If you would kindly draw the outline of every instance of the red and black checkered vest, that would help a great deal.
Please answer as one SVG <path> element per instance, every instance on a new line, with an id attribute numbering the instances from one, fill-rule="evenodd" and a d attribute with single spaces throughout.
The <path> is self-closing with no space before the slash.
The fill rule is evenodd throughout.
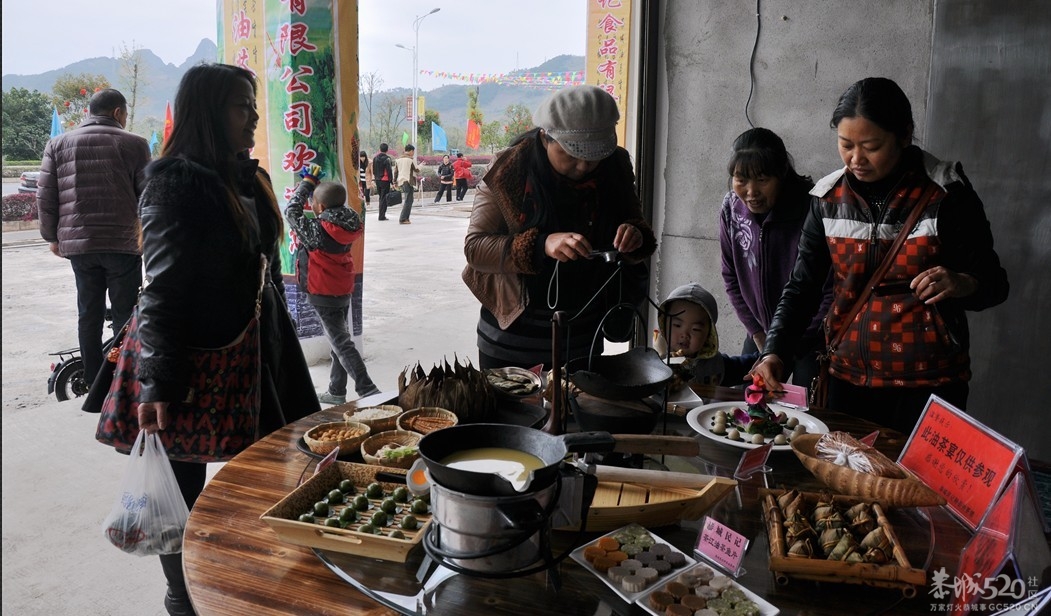
<path id="1" fill-rule="evenodd" d="M 939 264 L 940 244 L 937 231 L 939 209 L 947 193 L 942 187 L 935 185 L 928 191 L 933 182 L 922 172 L 908 172 L 890 195 L 878 219 L 874 219 L 869 208 L 850 187 L 844 176 L 821 200 L 820 207 L 835 278 L 833 303 L 826 320 L 826 332 L 838 332 L 857 297 L 879 265 L 913 208 L 918 206 L 926 191 L 928 205 L 906 240 L 881 284 L 908 283 L 921 272 Z M 970 380 L 969 353 L 956 345 L 936 305 L 926 305 L 908 288 L 900 292 L 885 294 L 873 293 L 852 322 L 832 356 L 830 366 L 834 374 L 856 385 L 874 387 L 921 387 Z"/>

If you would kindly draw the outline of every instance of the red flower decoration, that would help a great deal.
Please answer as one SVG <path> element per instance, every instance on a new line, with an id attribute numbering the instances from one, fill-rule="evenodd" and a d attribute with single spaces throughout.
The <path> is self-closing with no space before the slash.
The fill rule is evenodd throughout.
<path id="1" fill-rule="evenodd" d="M 64 103 L 65 107 L 69 108 L 71 106 L 71 102 L 69 101 L 67 101 Z"/>
<path id="2" fill-rule="evenodd" d="M 86 95 L 87 93 L 87 92 L 86 88 L 82 88 L 80 91 L 81 96 L 82 95 Z"/>

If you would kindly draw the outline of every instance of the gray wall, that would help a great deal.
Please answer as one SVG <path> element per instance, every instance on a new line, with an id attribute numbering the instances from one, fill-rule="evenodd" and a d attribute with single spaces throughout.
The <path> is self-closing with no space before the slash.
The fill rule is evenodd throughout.
<path id="1" fill-rule="evenodd" d="M 1047 248 L 1051 227 L 1048 203 L 1048 134 L 1051 129 L 1051 105 L 1048 100 L 1048 18 L 1036 10 L 1041 0 L 994 2 L 990 0 L 882 0 L 876 3 L 769 0 L 760 3 L 760 30 L 754 64 L 755 82 L 748 110 L 753 124 L 775 130 L 785 141 L 799 171 L 817 179 L 841 166 L 829 120 L 838 97 L 850 83 L 867 76 L 886 76 L 899 83 L 912 102 L 918 143 L 942 158 L 960 159 L 984 201 L 1013 287 L 1009 302 L 971 318 L 976 369 L 968 412 L 1028 449 L 1032 458 L 1051 459 L 1045 408 L 1051 401 L 1041 364 L 1027 370 L 1020 364 L 1051 355 L 1046 326 L 1034 324 L 1034 303 L 1046 305 L 1049 281 Z M 654 295 L 661 298 L 676 286 L 690 281 L 702 283 L 720 300 L 719 330 L 724 352 L 737 352 L 746 335 L 727 299 L 721 278 L 717 212 L 728 185 L 725 167 L 733 139 L 750 126 L 744 110 L 749 94 L 749 65 L 756 34 L 756 2 L 749 0 L 710 2 L 668 0 L 664 10 L 658 119 L 655 224 L 661 246 L 654 267 Z M 1025 400 L 1006 384 L 1024 384 L 1030 378 L 1042 396 Z M 1031 97 L 1033 86 L 1043 94 L 1023 103 L 1019 90 Z"/>

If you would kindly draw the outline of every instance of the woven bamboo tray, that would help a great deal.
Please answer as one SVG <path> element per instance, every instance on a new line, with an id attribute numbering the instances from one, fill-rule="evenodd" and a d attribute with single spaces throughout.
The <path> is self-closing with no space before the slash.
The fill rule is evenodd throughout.
<path id="1" fill-rule="evenodd" d="M 425 435 L 437 430 L 457 425 L 458 421 L 457 415 L 448 410 L 437 407 L 419 407 L 405 412 L 398 416 L 396 424 L 399 430 L 414 432 Z"/>
<path id="2" fill-rule="evenodd" d="M 380 505 L 382 499 L 369 499 L 370 507 L 361 520 L 345 529 L 324 526 L 320 524 L 297 521 L 300 514 L 310 511 L 316 501 L 321 500 L 344 479 L 350 479 L 355 484 L 358 494 L 364 494 L 366 486 L 374 482 L 377 472 L 404 473 L 399 469 L 379 466 L 337 461 L 320 473 L 312 477 L 264 513 L 260 519 L 267 523 L 282 541 L 296 545 L 404 563 L 411 551 L 419 545 L 431 520 L 431 514 L 412 514 L 420 521 L 416 531 L 402 530 L 405 540 L 386 536 L 392 529 L 399 528 L 401 521 L 408 513 L 409 504 L 401 503 L 392 523 L 384 528 L 384 535 L 375 535 L 356 531 Z M 380 482 L 386 496 L 402 484 Z M 345 506 L 339 505 L 336 510 L 340 510 Z"/>
<path id="3" fill-rule="evenodd" d="M 892 547 L 893 561 L 887 564 L 856 563 L 828 560 L 822 557 L 808 558 L 788 558 L 784 527 L 784 515 L 776 500 L 785 490 L 760 489 L 770 548 L 770 569 L 779 585 L 788 585 L 791 578 L 830 582 L 845 583 L 899 589 L 905 597 L 911 598 L 916 595 L 917 589 L 926 584 L 926 571 L 912 567 L 883 510 L 878 503 L 872 503 L 878 526 L 882 528 Z M 836 495 L 832 502 L 847 507 L 864 500 Z M 801 492 L 804 498 L 811 501 L 819 497 L 816 493 Z"/>
<path id="4" fill-rule="evenodd" d="M 343 418 L 348 421 L 357 421 L 369 426 L 373 434 L 396 429 L 397 417 L 405 411 L 402 407 L 395 405 L 380 405 L 368 407 L 356 408 L 343 412 Z"/>
<path id="5" fill-rule="evenodd" d="M 807 434 L 792 439 L 790 444 L 793 451 L 806 468 L 824 483 L 838 493 L 852 496 L 868 502 L 878 502 L 885 507 L 907 507 L 940 506 L 946 503 L 945 499 L 899 465 L 900 477 L 883 477 L 850 469 L 819 458 L 815 454 L 816 446 L 821 434 Z"/>
<path id="6" fill-rule="evenodd" d="M 359 446 L 371 433 L 368 425 L 358 422 L 346 421 L 344 422 L 331 422 L 319 424 L 307 431 L 304 435 L 304 441 L 309 449 L 316 454 L 326 455 L 338 446 L 342 452 L 354 452 Z M 350 438 L 335 440 L 324 440 L 317 438 L 323 431 L 331 429 L 353 431 L 357 434 Z"/>
<path id="7" fill-rule="evenodd" d="M 360 448 L 363 459 L 368 464 L 408 469 L 419 457 L 418 451 L 414 455 L 401 457 L 395 460 L 382 459 L 376 455 L 380 449 L 389 444 L 401 447 L 417 446 L 422 437 L 419 433 L 400 430 L 392 430 L 372 435 L 363 441 Z"/>

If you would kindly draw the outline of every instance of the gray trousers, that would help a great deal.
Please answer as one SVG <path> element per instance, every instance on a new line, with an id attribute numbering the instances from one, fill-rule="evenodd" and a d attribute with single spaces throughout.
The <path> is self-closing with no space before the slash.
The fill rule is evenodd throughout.
<path id="1" fill-rule="evenodd" d="M 348 380 L 348 376 L 354 380 L 356 393 L 361 397 L 375 393 L 379 390 L 369 376 L 364 362 L 353 341 L 348 324 L 348 316 L 349 306 L 338 307 L 328 306 L 314 306 L 320 318 L 325 334 L 330 346 L 332 359 L 328 392 L 333 395 L 346 395 Z"/>

